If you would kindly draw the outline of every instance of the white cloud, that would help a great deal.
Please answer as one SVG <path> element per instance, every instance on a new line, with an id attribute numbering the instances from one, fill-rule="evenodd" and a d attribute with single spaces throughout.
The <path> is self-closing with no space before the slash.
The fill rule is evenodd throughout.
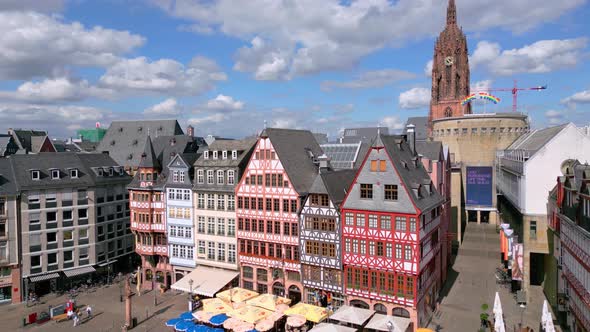
<path id="1" fill-rule="evenodd" d="M 564 121 L 565 116 L 564 115 L 564 111 L 550 110 L 549 110 L 545 112 L 545 116 L 547 119 L 548 123 L 552 125 L 559 124 L 560 124 L 566 121 Z"/>
<path id="2" fill-rule="evenodd" d="M 354 66 L 365 56 L 385 47 L 402 45 L 406 41 L 432 36 L 443 29 L 446 10 L 446 1 L 382 0 L 344 2 L 339 0 L 307 1 L 288 1 L 254 0 L 242 2 L 237 7 L 234 0 L 193 1 L 189 0 L 151 0 L 170 15 L 185 19 L 227 35 L 251 42 L 251 46 L 242 47 L 236 54 L 236 70 L 251 72 L 256 79 L 269 80 L 285 79 L 327 70 L 338 70 Z M 563 14 L 583 4 L 585 0 L 566 0 L 549 2 L 540 7 L 537 0 L 496 0 L 492 6 L 489 0 L 472 0 L 459 2 L 459 23 L 468 31 L 480 32 L 493 28 L 500 28 L 518 32 L 525 31 L 543 23 L 557 19 Z"/>
<path id="3" fill-rule="evenodd" d="M 394 69 L 381 69 L 383 70 L 368 71 L 361 73 L 353 80 L 341 82 L 337 81 L 326 81 L 322 82 L 321 87 L 324 90 L 330 90 L 334 88 L 362 89 L 371 88 L 380 88 L 395 82 L 414 78 L 417 75 L 406 71 Z"/>
<path id="4" fill-rule="evenodd" d="M 29 81 L 22 84 L 14 91 L 0 91 L 0 99 L 19 101 L 30 103 L 53 103 L 79 101 L 88 98 L 95 97 L 105 99 L 109 99 L 113 97 L 115 92 L 109 89 L 105 89 L 93 86 L 91 86 L 87 80 L 75 80 L 65 77 L 59 77 L 55 78 L 47 78 L 40 81 Z"/>
<path id="5" fill-rule="evenodd" d="M 88 29 L 78 22 L 66 23 L 57 17 L 31 12 L 0 12 L 0 67 L 0 79 L 29 79 L 41 76 L 54 76 L 58 73 L 63 73 L 72 66 L 104 67 L 115 63 L 123 55 L 144 44 L 145 38 L 126 31 L 107 29 L 98 26 Z"/>
<path id="6" fill-rule="evenodd" d="M 206 109 L 211 110 L 217 111 L 226 110 L 239 110 L 243 108 L 245 102 L 234 100 L 231 96 L 227 96 L 220 93 L 216 98 L 208 101 L 206 105 Z"/>
<path id="7" fill-rule="evenodd" d="M 425 66 L 424 71 L 425 75 L 428 77 L 432 77 L 433 61 L 434 60 L 429 60 Z"/>
<path id="8" fill-rule="evenodd" d="M 0 11 L 31 11 L 42 12 L 47 13 L 58 12 L 62 10 L 65 4 L 65 0 L 2 0 L 0 3 Z"/>
<path id="9" fill-rule="evenodd" d="M 144 57 L 139 57 L 131 59 L 123 59 L 107 69 L 106 73 L 99 80 L 100 86 L 110 88 L 119 91 L 127 91 L 165 93 L 177 95 L 198 95 L 213 88 L 216 82 L 223 81 L 227 78 L 214 61 L 204 57 L 196 57 L 186 66 L 172 59 L 163 59 L 151 61 Z"/>
<path id="10" fill-rule="evenodd" d="M 169 98 L 157 104 L 145 109 L 143 112 L 145 115 L 154 116 L 175 116 L 180 114 L 181 108 L 176 99 L 172 98 Z"/>
<path id="11" fill-rule="evenodd" d="M 489 91 L 490 90 L 492 86 L 493 80 L 483 80 L 472 83 L 470 87 L 470 92 L 472 93 Z"/>
<path id="12" fill-rule="evenodd" d="M 388 116 L 383 118 L 382 118 L 380 123 L 384 125 L 388 128 L 394 130 L 392 131 L 396 132 L 404 128 L 404 121 L 400 121 L 399 117 L 393 116 Z"/>
<path id="13" fill-rule="evenodd" d="M 485 66 L 488 71 L 496 75 L 510 76 L 519 73 L 545 73 L 574 67 L 582 60 L 583 52 L 588 43 L 588 38 L 576 38 L 574 39 L 552 40 L 541 40 L 518 49 L 502 50 L 499 44 L 486 41 L 479 42 L 473 54 L 470 59 L 470 63 L 473 67 L 478 66 Z"/>
<path id="14" fill-rule="evenodd" d="M 205 35 L 210 35 L 214 33 L 214 30 L 210 27 L 206 25 L 196 24 L 192 24 L 190 25 L 182 25 L 178 27 L 179 32 L 180 31 L 187 32 L 191 32 L 196 34 Z"/>
<path id="15" fill-rule="evenodd" d="M 204 126 L 207 124 L 214 124 L 219 123 L 223 121 L 227 118 L 225 114 L 219 113 L 214 113 L 216 114 L 212 114 L 205 116 L 192 118 L 188 120 L 188 123 L 192 125 L 199 126 Z"/>
<path id="16" fill-rule="evenodd" d="M 561 103 L 567 105 L 571 107 L 575 107 L 578 104 L 589 104 L 590 102 L 590 90 L 586 90 L 578 92 L 570 96 L 561 100 Z"/>
<path id="17" fill-rule="evenodd" d="M 399 104 L 400 108 L 405 109 L 417 109 L 426 107 L 430 105 L 431 95 L 431 90 L 427 88 L 413 88 L 403 92 L 399 96 Z"/>

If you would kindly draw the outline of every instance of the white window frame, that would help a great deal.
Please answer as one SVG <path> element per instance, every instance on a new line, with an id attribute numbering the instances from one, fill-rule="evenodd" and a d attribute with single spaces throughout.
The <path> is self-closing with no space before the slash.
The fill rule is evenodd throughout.
<path id="1" fill-rule="evenodd" d="M 204 170 L 200 169 L 198 169 L 197 172 L 197 183 L 200 184 L 204 184 Z"/>
<path id="2" fill-rule="evenodd" d="M 60 173 L 59 169 L 52 169 L 51 172 L 51 176 L 52 180 L 55 180 L 60 179 Z"/>
<path id="3" fill-rule="evenodd" d="M 70 178 L 78 178 L 79 176 L 78 169 L 74 168 L 75 169 L 70 169 L 69 174 L 70 174 Z"/>
<path id="4" fill-rule="evenodd" d="M 235 183 L 235 171 L 233 170 L 228 170 L 227 173 L 227 184 L 230 185 L 234 185 Z"/>
<path id="5" fill-rule="evenodd" d="M 90 229 L 86 228 L 81 228 L 79 229 L 78 230 L 78 238 L 81 239 L 88 239 L 89 237 L 88 230 Z M 81 230 L 82 231 L 84 230 L 86 231 L 86 235 L 84 238 L 81 234 Z"/>
<path id="6" fill-rule="evenodd" d="M 63 258 L 64 256 L 64 263 L 69 262 L 73 262 L 74 260 L 74 250 L 65 250 L 64 253 Z M 65 252 L 71 252 L 71 258 L 70 260 L 66 260 L 65 257 Z"/>
<path id="7" fill-rule="evenodd" d="M 227 159 L 227 152 L 228 151 L 224 150 L 222 152 L 222 159 L 225 160 Z"/>
<path id="8" fill-rule="evenodd" d="M 31 173 L 31 179 L 36 181 L 40 180 L 40 171 L 38 170 L 32 170 Z"/>
<path id="9" fill-rule="evenodd" d="M 170 226 L 170 236 L 172 237 L 176 237 L 177 235 L 177 226 Z"/>
<path id="10" fill-rule="evenodd" d="M 48 245 L 49 243 L 57 243 L 59 241 L 58 238 L 58 232 L 56 231 L 54 232 L 48 232 L 45 234 L 51 234 L 49 233 L 55 234 L 55 241 L 51 241 L 51 242 L 48 240 L 47 241 Z M 46 238 L 47 240 L 47 235 Z"/>
<path id="11" fill-rule="evenodd" d="M 218 169 L 216 178 L 218 186 L 219 185 L 223 185 L 225 181 L 224 172 L 223 170 L 219 170 Z"/>
<path id="12" fill-rule="evenodd" d="M 213 152 L 213 158 L 214 160 L 218 159 L 218 151 L 216 150 L 214 151 Z"/>
<path id="13" fill-rule="evenodd" d="M 177 183 L 179 179 L 179 172 L 178 170 L 174 170 L 173 173 L 173 182 Z"/>
<path id="14" fill-rule="evenodd" d="M 31 268 L 35 268 L 42 267 L 43 265 L 43 255 L 32 255 L 29 257 L 31 257 L 30 261 L 31 263 Z M 39 265 L 32 265 L 32 258 L 35 257 L 39 257 Z"/>
<path id="15" fill-rule="evenodd" d="M 232 150 L 232 158 L 233 160 L 237 159 L 237 150 Z"/>
<path id="16" fill-rule="evenodd" d="M 203 154 L 204 158 L 205 159 L 209 159 L 209 151 L 207 150 L 206 152 L 205 150 Z"/>
<path id="17" fill-rule="evenodd" d="M 215 180 L 214 171 L 212 170 L 207 170 L 207 184 L 211 184 L 209 185 L 215 184 Z"/>
<path id="18" fill-rule="evenodd" d="M 185 171 L 179 171 L 179 182 L 183 183 L 185 180 Z"/>

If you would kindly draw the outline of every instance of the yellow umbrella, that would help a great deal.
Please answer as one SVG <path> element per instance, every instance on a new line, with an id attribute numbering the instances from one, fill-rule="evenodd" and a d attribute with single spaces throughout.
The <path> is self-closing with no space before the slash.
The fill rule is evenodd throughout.
<path id="1" fill-rule="evenodd" d="M 221 299 L 227 302 L 243 302 L 255 297 L 259 295 L 259 294 L 253 291 L 237 287 L 232 288 L 216 294 L 216 297 Z"/>
<path id="2" fill-rule="evenodd" d="M 285 315 L 299 315 L 303 316 L 308 320 L 315 323 L 318 323 L 324 319 L 328 316 L 328 312 L 325 308 L 303 303 L 299 303 L 284 312 Z"/>
<path id="3" fill-rule="evenodd" d="M 257 307 L 248 305 L 243 307 L 232 311 L 228 313 L 228 316 L 241 320 L 248 323 L 254 324 L 272 314 L 272 311 Z"/>
<path id="4" fill-rule="evenodd" d="M 291 303 L 291 299 L 286 298 L 273 295 L 274 294 L 263 294 L 247 301 L 246 302 L 247 304 L 263 308 L 272 311 L 276 311 L 279 305 L 288 305 Z"/>
<path id="5" fill-rule="evenodd" d="M 217 314 L 223 313 L 227 313 L 233 310 L 233 308 L 226 302 L 218 298 L 209 298 L 211 299 L 206 299 L 202 300 L 203 306 L 203 311 L 204 311 Z"/>
<path id="6" fill-rule="evenodd" d="M 432 330 L 427 328 L 419 328 L 418 327 L 417 332 L 436 332 Z"/>

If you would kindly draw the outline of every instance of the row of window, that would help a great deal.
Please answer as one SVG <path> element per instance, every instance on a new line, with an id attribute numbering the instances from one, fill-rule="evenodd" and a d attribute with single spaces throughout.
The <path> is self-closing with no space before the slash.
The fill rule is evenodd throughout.
<path id="1" fill-rule="evenodd" d="M 238 196 L 238 209 L 266 210 L 268 212 L 272 211 L 273 212 L 296 213 L 298 207 L 298 203 L 296 199 L 283 199 L 281 204 L 281 199 L 275 198 L 267 198 L 265 199 L 261 197 L 246 197 Z"/>
<path id="2" fill-rule="evenodd" d="M 305 246 L 306 254 L 319 256 L 320 255 L 325 257 L 336 258 L 336 245 L 333 243 L 310 241 L 309 240 L 305 242 Z"/>
<path id="3" fill-rule="evenodd" d="M 62 172 L 58 169 L 52 168 L 54 169 L 50 169 L 50 173 L 51 179 L 55 180 L 61 178 Z M 39 170 L 31 170 L 31 179 L 36 181 L 41 179 L 41 171 Z M 78 169 L 74 168 L 70 168 L 72 169 L 68 169 L 68 171 L 70 178 L 75 179 L 79 177 L 79 173 Z M 114 175 L 114 171 L 115 172 L 113 168 L 109 168 L 109 175 Z M 122 175 L 124 174 L 124 169 L 122 174 L 118 170 L 118 173 Z M 98 172 L 102 171 L 101 167 Z M 98 175 L 102 176 L 102 173 Z"/>
<path id="4" fill-rule="evenodd" d="M 197 193 L 197 209 L 206 209 L 212 210 L 225 211 L 235 211 L 235 195 L 231 194 L 211 194 Z"/>
<path id="5" fill-rule="evenodd" d="M 194 259 L 194 249 L 192 246 L 180 245 L 173 244 L 171 245 L 172 253 L 172 257 L 183 259 L 190 259 L 190 260 Z"/>
<path id="6" fill-rule="evenodd" d="M 198 255 L 206 255 L 207 260 L 216 260 L 221 262 L 236 263 L 236 244 L 227 244 L 227 257 L 226 254 L 226 243 L 215 243 L 217 242 L 198 240 Z"/>
<path id="7" fill-rule="evenodd" d="M 277 159 L 275 151 L 273 151 L 269 149 L 262 149 L 255 151 L 253 158 L 253 159 L 258 160 L 273 160 Z"/>
<path id="8" fill-rule="evenodd" d="M 173 237 L 183 238 L 190 239 L 192 238 L 192 227 L 174 226 L 170 226 L 170 236 Z"/>
<path id="9" fill-rule="evenodd" d="M 395 216 L 395 228 L 392 230 L 391 217 L 392 216 L 386 215 L 367 214 L 357 213 L 356 214 L 348 212 L 345 215 L 345 226 L 367 227 L 376 229 L 378 228 L 384 230 L 393 231 L 391 230 L 406 232 L 416 232 L 416 218 L 411 217 L 408 224 L 408 218 L 403 216 Z"/>
<path id="10" fill-rule="evenodd" d="M 158 173 L 154 172 L 150 172 L 141 170 L 139 173 L 139 177 L 140 181 L 146 181 L 150 182 L 153 181 L 157 181 L 158 175 Z"/>
<path id="11" fill-rule="evenodd" d="M 57 251 L 52 253 L 47 253 L 45 256 L 46 261 L 48 266 L 56 266 L 59 262 L 58 258 L 59 254 Z M 41 268 L 43 261 L 43 255 L 31 255 L 30 258 L 30 262 L 31 268 Z M 74 262 L 74 250 L 64 250 L 62 259 L 64 263 L 70 262 Z M 77 249 L 78 251 L 78 256 L 79 260 L 84 260 L 88 259 L 88 247 L 82 247 Z"/>
<path id="12" fill-rule="evenodd" d="M 48 193 L 41 195 L 37 193 L 31 192 L 27 197 L 27 201 L 29 205 L 36 205 L 40 204 L 40 200 L 41 196 L 44 196 L 46 205 L 53 203 L 57 204 L 57 193 Z M 72 201 L 75 195 L 78 200 L 84 200 L 88 198 L 87 191 L 82 189 L 76 191 L 74 196 L 74 192 L 63 192 L 60 194 L 63 206 L 65 201 Z M 29 206 L 30 210 L 33 208 Z"/>
<path id="13" fill-rule="evenodd" d="M 327 284 L 340 286 L 342 279 L 342 272 L 337 269 L 324 268 L 317 266 L 303 264 L 301 267 L 302 272 L 302 276 L 304 280 L 316 282 L 320 283 L 321 282 L 327 283 Z M 323 270 L 323 281 L 322 278 L 322 268 Z"/>
<path id="14" fill-rule="evenodd" d="M 522 132 L 523 133 L 528 132 L 528 127 L 506 127 L 508 128 L 502 127 L 498 128 L 494 127 L 487 128 L 485 127 L 480 128 L 471 128 L 471 134 L 478 134 L 478 130 L 482 134 L 486 134 L 488 133 L 493 134 L 497 132 L 500 133 L 518 133 Z M 444 129 L 434 130 L 434 136 L 442 136 L 454 134 L 455 136 L 460 134 L 465 135 L 469 133 L 469 128 L 452 128 L 454 129 L 447 128 L 446 130 Z"/>
<path id="15" fill-rule="evenodd" d="M 235 170 L 229 170 L 225 171 L 221 170 L 213 171 L 215 170 L 207 170 L 207 174 L 206 183 L 210 185 L 216 184 L 221 185 L 225 184 L 230 185 L 235 185 Z M 198 169 L 196 173 L 196 178 L 197 184 L 205 184 L 205 173 L 203 169 Z M 227 178 L 225 177 L 227 172 Z"/>
<path id="16" fill-rule="evenodd" d="M 235 218 L 227 218 L 229 219 L 210 217 L 198 216 L 197 229 L 197 233 L 204 234 L 224 236 L 235 236 Z"/>
<path id="17" fill-rule="evenodd" d="M 210 157 L 215 160 L 218 159 L 219 153 L 220 152 L 215 150 L 213 151 L 206 150 L 205 152 L 204 150 L 204 159 L 209 159 Z M 228 151 L 224 150 L 222 151 L 221 152 L 221 158 L 225 161 L 228 157 Z M 238 155 L 237 151 L 232 149 L 231 154 L 231 159 L 236 160 Z"/>
<path id="18" fill-rule="evenodd" d="M 152 234 L 140 233 L 136 233 L 136 242 L 141 245 L 148 245 L 146 246 L 158 245 L 163 246 L 168 244 L 166 236 L 162 234 Z"/>
<path id="19" fill-rule="evenodd" d="M 393 244 L 379 241 L 370 241 L 345 238 L 345 252 L 349 253 L 365 255 L 367 254 L 371 256 L 384 257 L 389 259 L 393 259 Z M 408 261 L 408 262 L 412 261 L 412 253 L 413 249 L 411 244 L 404 244 L 404 245 L 397 243 L 395 246 L 395 259 L 400 260 Z"/>
<path id="20" fill-rule="evenodd" d="M 168 199 L 173 200 L 179 200 L 190 201 L 191 199 L 192 193 L 190 189 L 168 189 Z"/>
<path id="21" fill-rule="evenodd" d="M 163 220 L 163 215 L 160 213 L 154 213 L 153 215 L 148 213 L 143 213 L 133 212 L 132 215 L 132 221 L 142 223 L 162 224 Z"/>
<path id="22" fill-rule="evenodd" d="M 50 211 L 45 213 L 46 221 L 48 223 L 57 222 L 57 215 L 59 211 Z M 41 214 L 37 212 L 29 213 L 29 224 L 36 224 L 40 223 L 40 218 Z M 62 210 L 62 221 L 69 221 L 73 220 L 73 210 Z M 84 209 L 78 209 L 77 212 L 78 220 L 83 219 L 88 219 L 88 211 L 85 207 Z"/>
<path id="23" fill-rule="evenodd" d="M 42 241 L 41 240 L 44 234 L 47 243 L 58 243 L 58 232 L 47 232 L 43 234 L 39 233 L 34 233 L 29 235 L 29 246 L 36 246 L 41 245 Z M 61 239 L 63 241 L 72 241 L 74 237 L 74 233 L 78 231 L 78 239 L 88 239 L 88 228 L 80 228 L 76 230 L 72 229 L 59 232 L 62 234 Z"/>
<path id="24" fill-rule="evenodd" d="M 336 232 L 336 217 L 325 217 L 309 216 L 305 216 L 305 230 L 313 230 L 331 232 Z"/>
<path id="25" fill-rule="evenodd" d="M 362 268 L 346 267 L 345 270 L 347 284 L 347 288 L 353 288 L 375 292 L 381 294 L 390 295 L 400 297 L 413 298 L 414 294 L 414 285 L 415 281 L 414 277 L 396 273 L 377 271 L 371 271 Z"/>
<path id="26" fill-rule="evenodd" d="M 299 246 L 294 246 L 284 245 L 277 243 L 271 243 L 259 241 L 239 239 L 239 246 L 240 254 L 273 257 L 281 259 L 292 260 L 298 261 L 300 256 L 299 255 Z"/>
<path id="27" fill-rule="evenodd" d="M 269 173 L 264 174 L 260 174 L 256 175 L 246 176 L 244 181 L 246 185 L 255 185 L 269 187 L 289 187 L 289 181 L 285 180 L 283 174 Z"/>
<path id="28" fill-rule="evenodd" d="M 393 201 L 398 201 L 398 185 L 386 184 L 383 187 L 384 192 L 383 195 L 384 200 Z M 360 199 L 373 199 L 373 184 L 360 184 Z"/>
<path id="29" fill-rule="evenodd" d="M 190 220 L 191 218 L 191 208 L 171 207 L 169 208 L 168 209 L 168 217 L 171 218 L 182 219 L 186 219 Z"/>
<path id="30" fill-rule="evenodd" d="M 178 183 L 184 183 L 185 179 L 185 171 L 181 170 L 174 170 L 172 173 L 173 177 L 172 175 L 173 182 Z"/>
<path id="31" fill-rule="evenodd" d="M 158 192 L 144 193 L 134 192 L 132 195 L 132 199 L 133 201 L 144 202 L 162 202 L 162 193 Z"/>
<path id="32" fill-rule="evenodd" d="M 238 218 L 238 230 L 257 232 L 269 234 L 281 234 L 281 224 L 282 226 L 282 234 L 289 236 L 299 236 L 298 222 L 293 222 L 293 223 L 277 221 L 267 220 L 262 220 Z"/>
<path id="33" fill-rule="evenodd" d="M 329 207 L 329 196 L 326 194 L 310 194 L 309 201 L 311 206 Z"/>

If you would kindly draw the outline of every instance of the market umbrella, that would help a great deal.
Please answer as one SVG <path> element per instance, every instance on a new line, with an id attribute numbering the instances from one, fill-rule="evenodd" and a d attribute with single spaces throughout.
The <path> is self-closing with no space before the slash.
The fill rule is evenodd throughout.
<path id="1" fill-rule="evenodd" d="M 306 320 L 306 319 L 304 316 L 298 315 L 287 316 L 287 324 L 292 327 L 299 327 L 305 324 Z"/>
<path id="2" fill-rule="evenodd" d="M 233 318 L 230 318 L 223 323 L 223 327 L 228 330 L 233 330 L 235 325 L 239 324 L 241 322 L 237 319 Z"/>
<path id="3" fill-rule="evenodd" d="M 499 294 L 497 291 L 495 294 L 495 298 L 493 308 L 493 312 L 495 316 L 502 315 L 502 308 L 500 299 Z"/>
<path id="4" fill-rule="evenodd" d="M 180 314 L 179 318 L 183 320 L 192 321 L 194 318 L 192 313 L 187 311 L 181 314 Z"/>
<path id="5" fill-rule="evenodd" d="M 218 326 L 222 325 L 229 317 L 225 314 L 219 314 L 210 318 L 209 321 L 212 324 Z"/>
<path id="6" fill-rule="evenodd" d="M 209 298 L 211 299 L 206 299 L 202 300 L 203 306 L 203 311 L 214 313 L 214 314 L 225 313 L 229 312 L 233 310 L 232 306 L 227 302 L 219 298 Z"/>
<path id="7" fill-rule="evenodd" d="M 247 289 L 236 287 L 226 290 L 222 292 L 216 294 L 216 297 L 221 299 L 227 302 L 244 302 L 255 297 L 259 295 L 259 293 Z"/>
<path id="8" fill-rule="evenodd" d="M 274 327 L 274 321 L 268 318 L 263 320 L 262 320 L 255 325 L 255 329 L 258 331 L 263 332 L 270 330 Z"/>
<path id="9" fill-rule="evenodd" d="M 224 329 L 222 328 L 210 328 L 209 331 L 212 332 L 224 332 Z"/>
<path id="10" fill-rule="evenodd" d="M 318 323 L 324 319 L 328 317 L 328 312 L 325 308 L 303 303 L 300 302 L 290 308 L 283 313 L 286 315 L 300 315 L 305 317 L 305 319 L 315 323 Z"/>
<path id="11" fill-rule="evenodd" d="M 236 324 L 233 329 L 234 332 L 245 332 L 253 329 L 254 328 L 254 324 L 249 323 L 245 322 L 241 322 L 237 324 Z"/>
<path id="12" fill-rule="evenodd" d="M 204 322 L 208 322 L 211 317 L 215 315 L 211 313 L 204 311 L 198 311 L 194 313 L 193 312 L 193 317 L 199 321 Z"/>
<path id="13" fill-rule="evenodd" d="M 184 320 L 179 322 L 174 326 L 174 327 L 176 331 L 184 332 L 187 331 L 188 328 L 194 325 L 193 323 L 189 321 Z"/>
<path id="14" fill-rule="evenodd" d="M 178 318 L 173 318 L 175 319 L 171 319 L 166 322 L 165 325 L 169 327 L 173 327 L 174 326 L 179 322 L 183 321 L 182 319 Z"/>
<path id="15" fill-rule="evenodd" d="M 553 319 L 551 313 L 550 313 L 548 304 L 547 300 L 544 300 L 542 311 L 542 314 L 541 321 L 545 331 L 550 332 L 555 332 L 555 328 L 553 323 Z"/>
<path id="16" fill-rule="evenodd" d="M 263 294 L 261 295 L 246 301 L 247 304 L 256 306 L 272 311 L 277 311 L 280 304 L 283 309 L 286 304 L 287 310 L 290 303 L 291 303 L 291 299 L 270 294 Z"/>

